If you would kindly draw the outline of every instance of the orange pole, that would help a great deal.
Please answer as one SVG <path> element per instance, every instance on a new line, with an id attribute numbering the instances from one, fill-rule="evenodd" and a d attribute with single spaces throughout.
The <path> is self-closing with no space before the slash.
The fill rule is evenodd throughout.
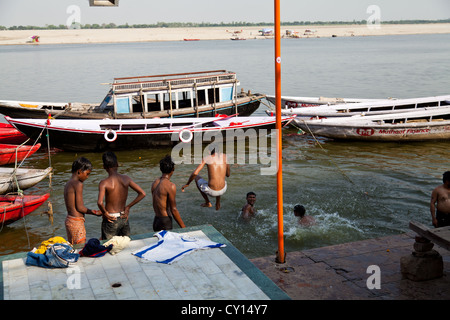
<path id="1" fill-rule="evenodd" d="M 277 140 L 277 162 L 278 166 L 277 175 L 277 201 L 278 223 L 278 248 L 276 260 L 279 263 L 285 263 L 284 241 L 283 222 L 283 201 L 282 168 L 282 136 L 281 113 L 281 61 L 280 38 L 280 0 L 274 0 L 275 40 L 275 76 L 276 118 Z"/>

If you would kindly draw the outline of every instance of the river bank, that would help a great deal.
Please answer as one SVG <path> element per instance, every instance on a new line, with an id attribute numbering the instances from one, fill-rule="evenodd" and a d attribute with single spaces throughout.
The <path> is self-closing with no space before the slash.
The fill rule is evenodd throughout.
<path id="1" fill-rule="evenodd" d="M 224 27 L 190 28 L 148 28 L 136 29 L 132 28 L 122 29 L 72 29 L 50 30 L 6 30 L 0 31 L 0 45 L 15 45 L 31 43 L 31 36 L 39 35 L 39 44 L 63 44 L 86 43 L 111 43 L 134 42 L 169 41 L 200 40 L 228 40 L 237 32 L 238 37 L 244 39 L 266 39 L 268 36 L 262 36 L 259 30 L 274 27 L 269 26 L 265 27 L 237 27 L 231 30 Z M 356 25 L 324 25 L 281 27 L 281 32 L 284 37 L 287 30 L 292 30 L 299 38 L 326 37 L 367 36 L 418 34 L 437 34 L 450 33 L 450 23 L 437 23 L 435 24 L 382 24 L 378 26 Z"/>

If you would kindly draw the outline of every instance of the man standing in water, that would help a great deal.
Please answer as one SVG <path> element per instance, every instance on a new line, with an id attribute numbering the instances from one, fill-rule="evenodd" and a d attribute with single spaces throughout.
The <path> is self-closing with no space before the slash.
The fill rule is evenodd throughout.
<path id="1" fill-rule="evenodd" d="M 182 192 L 194 180 L 195 180 L 197 187 L 205 201 L 206 202 L 200 205 L 203 207 L 213 207 L 208 197 L 208 195 L 216 198 L 216 202 L 215 206 L 216 210 L 220 209 L 221 203 L 220 205 L 221 196 L 226 192 L 227 188 L 226 177 L 230 177 L 230 166 L 227 162 L 227 158 L 225 154 L 216 151 L 216 146 L 210 146 L 210 155 L 202 159 L 202 161 L 190 176 L 187 183 L 181 188 Z M 205 165 L 207 166 L 208 176 L 208 182 L 198 175 Z"/>
<path id="2" fill-rule="evenodd" d="M 143 189 L 128 176 L 123 174 L 118 174 L 118 163 L 116 155 L 112 152 L 105 152 L 102 157 L 104 168 L 108 173 L 108 177 L 99 183 L 98 206 L 103 214 L 102 229 L 102 239 L 105 240 L 112 238 L 114 236 L 130 236 L 129 216 L 130 208 L 143 199 L 146 195 Z M 137 194 L 136 198 L 126 206 L 129 188 L 133 189 Z"/>
<path id="3" fill-rule="evenodd" d="M 446 171 L 443 175 L 443 184 L 437 187 L 432 191 L 430 205 L 430 211 L 432 218 L 432 224 L 436 227 L 450 226 L 450 171 Z"/>
<path id="4" fill-rule="evenodd" d="M 160 169 L 162 173 L 162 176 L 154 181 L 151 189 L 153 202 L 153 206 L 155 213 L 153 224 L 153 229 L 155 232 L 163 230 L 170 230 L 173 228 L 172 223 L 172 216 L 181 228 L 185 228 L 185 225 L 176 206 L 176 185 L 170 181 L 170 179 L 174 172 L 175 165 L 171 157 L 167 155 L 160 162 Z"/>

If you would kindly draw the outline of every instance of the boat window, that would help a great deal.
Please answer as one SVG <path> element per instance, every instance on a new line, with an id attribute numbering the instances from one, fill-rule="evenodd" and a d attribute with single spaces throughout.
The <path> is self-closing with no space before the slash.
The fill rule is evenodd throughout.
<path id="1" fill-rule="evenodd" d="M 206 100 L 206 90 L 197 90 L 197 94 L 198 104 L 200 106 L 205 105 L 207 103 Z"/>
<path id="2" fill-rule="evenodd" d="M 100 129 L 103 130 L 110 130 L 108 129 L 115 130 L 120 130 L 120 124 L 103 124 L 105 125 L 100 125 Z"/>
<path id="3" fill-rule="evenodd" d="M 118 97 L 117 96 L 115 105 L 116 109 L 116 112 L 119 113 L 129 113 L 131 112 L 130 108 L 131 109 L 130 97 L 126 96 L 122 96 L 124 97 Z"/>
<path id="4" fill-rule="evenodd" d="M 176 94 L 178 94 L 178 100 L 179 108 L 188 108 L 192 107 L 192 102 L 191 91 L 180 91 Z"/>
<path id="5" fill-rule="evenodd" d="M 122 124 L 122 130 L 145 130 L 145 124 Z"/>
<path id="6" fill-rule="evenodd" d="M 231 87 L 223 87 L 225 88 L 221 88 L 221 95 L 220 100 L 221 102 L 226 101 L 232 100 L 233 98 L 233 88 Z"/>
<path id="7" fill-rule="evenodd" d="M 147 107 L 149 112 L 152 111 L 160 111 L 160 103 L 159 94 L 147 94 Z"/>
<path id="8" fill-rule="evenodd" d="M 219 102 L 219 88 L 214 88 L 216 89 L 210 88 L 212 89 L 208 89 L 208 98 L 209 104 L 211 104 Z"/>
<path id="9" fill-rule="evenodd" d="M 166 123 L 156 123 L 154 124 L 148 124 L 146 125 L 147 129 L 152 129 L 156 128 L 161 129 L 168 129 L 169 127 L 170 126 Z"/>

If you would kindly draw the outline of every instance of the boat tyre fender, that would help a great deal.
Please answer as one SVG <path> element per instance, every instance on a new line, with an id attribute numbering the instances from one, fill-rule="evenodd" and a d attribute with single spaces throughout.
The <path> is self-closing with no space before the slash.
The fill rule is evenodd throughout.
<path id="1" fill-rule="evenodd" d="M 179 138 L 181 142 L 186 143 L 190 142 L 192 140 L 193 136 L 193 134 L 191 130 L 187 129 L 182 129 L 179 133 Z"/>
<path id="2" fill-rule="evenodd" d="M 104 136 L 105 140 L 109 142 L 113 142 L 117 139 L 117 135 L 116 131 L 115 131 L 111 129 L 105 131 Z M 112 138 L 111 136 L 112 134 Z"/>

